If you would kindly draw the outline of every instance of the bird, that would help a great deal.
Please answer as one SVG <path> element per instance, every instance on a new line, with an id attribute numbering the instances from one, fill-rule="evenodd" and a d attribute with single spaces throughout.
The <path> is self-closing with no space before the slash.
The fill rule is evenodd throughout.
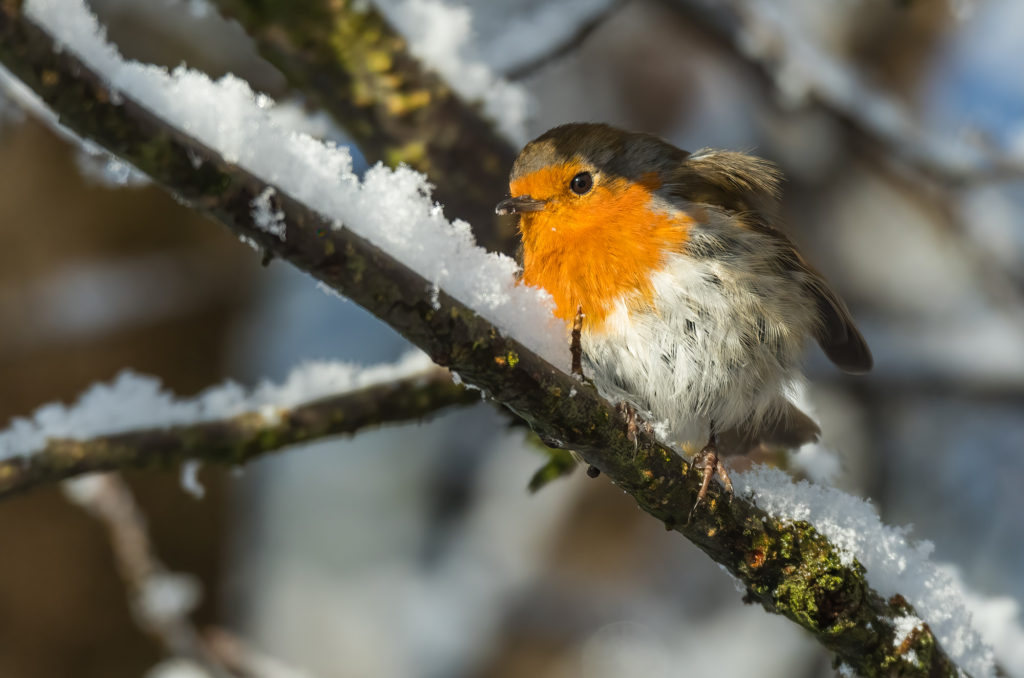
<path id="1" fill-rule="evenodd" d="M 873 358 L 845 303 L 784 232 L 777 217 L 782 174 L 772 162 L 741 152 L 706 148 L 690 153 L 657 136 L 597 123 L 569 123 L 552 128 L 527 144 L 512 164 L 508 196 L 497 204 L 496 213 L 518 215 L 521 272 L 518 282 L 546 290 L 554 302 L 554 314 L 572 327 L 573 372 L 583 376 L 625 413 L 628 435 L 635 441 L 639 422 L 683 450 L 696 450 L 694 464 L 704 472 L 694 509 L 706 498 L 711 478 L 719 475 L 730 497 L 733 488 L 721 457 L 746 453 L 758 447 L 795 448 L 818 439 L 820 426 L 793 403 L 794 389 L 803 381 L 801 362 L 806 343 L 812 338 L 842 372 L 861 375 L 872 368 Z"/>

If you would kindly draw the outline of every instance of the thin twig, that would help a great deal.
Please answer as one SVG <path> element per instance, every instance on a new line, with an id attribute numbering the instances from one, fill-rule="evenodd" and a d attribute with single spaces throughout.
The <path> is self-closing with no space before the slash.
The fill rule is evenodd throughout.
<path id="1" fill-rule="evenodd" d="M 582 46 L 592 34 L 627 4 L 630 0 L 614 0 L 603 10 L 596 13 L 578 25 L 576 29 L 565 39 L 552 46 L 549 50 L 513 67 L 506 72 L 506 77 L 511 80 L 522 80 L 530 77 L 540 70 L 565 57 Z"/>
<path id="2" fill-rule="evenodd" d="M 224 628 L 212 627 L 205 630 L 203 634 L 204 642 L 214 656 L 236 676 L 244 676 L 248 678 L 309 678 L 310 674 L 285 664 L 276 658 L 267 655 L 253 647 L 242 638 Z"/>
<path id="3" fill-rule="evenodd" d="M 140 627 L 159 642 L 169 654 L 195 662 L 216 678 L 231 678 L 231 674 L 212 657 L 189 618 L 190 613 L 198 599 L 197 585 L 186 576 L 169 572 L 156 555 L 149 537 L 145 519 L 130 490 L 118 473 L 107 473 L 69 481 L 66 494 L 73 501 L 101 521 L 107 531 L 120 575 L 125 583 L 134 616 Z"/>
<path id="4" fill-rule="evenodd" d="M 169 655 L 195 663 L 213 678 L 308 678 L 306 674 L 261 653 L 227 630 L 215 627 L 200 633 L 189 617 L 198 599 L 197 585 L 186 575 L 169 572 L 158 556 L 147 527 L 147 522 L 128 485 L 119 473 L 103 473 L 65 482 L 65 492 L 68 498 L 102 522 L 107 531 L 117 566 L 126 587 L 135 619 L 143 630 L 157 640 Z"/>

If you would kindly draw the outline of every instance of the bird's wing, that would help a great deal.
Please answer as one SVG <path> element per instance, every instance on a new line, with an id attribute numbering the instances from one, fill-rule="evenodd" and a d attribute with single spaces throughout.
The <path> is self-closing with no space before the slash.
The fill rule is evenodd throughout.
<path id="1" fill-rule="evenodd" d="M 672 170 L 668 188 L 671 193 L 691 202 L 713 205 L 731 212 L 770 211 L 778 201 L 782 174 L 774 164 L 764 159 L 738 152 L 712 149 L 701 149 L 688 156 Z"/>
<path id="2" fill-rule="evenodd" d="M 817 341 L 828 358 L 842 370 L 851 374 L 862 374 L 870 371 L 873 365 L 873 358 L 865 340 L 857 328 L 851 315 L 844 302 L 831 288 L 821 274 L 803 260 L 797 251 L 796 255 L 804 271 L 808 274 L 808 287 L 815 299 L 821 324 L 816 334 Z"/>
<path id="3" fill-rule="evenodd" d="M 691 202 L 714 206 L 738 217 L 744 226 L 765 234 L 775 241 L 781 253 L 781 265 L 787 270 L 798 273 L 816 304 L 820 321 L 816 339 L 828 358 L 845 372 L 857 374 L 869 371 L 873 364 L 872 355 L 862 335 L 856 327 L 847 307 L 821 274 L 805 260 L 789 237 L 773 224 L 781 175 L 775 165 L 763 159 L 737 152 L 703 149 L 687 157 L 672 173 L 669 190 L 675 196 Z"/>
<path id="4" fill-rule="evenodd" d="M 782 254 L 780 262 L 785 269 L 799 274 L 805 288 L 815 301 L 819 321 L 815 337 L 826 356 L 839 368 L 850 374 L 862 374 L 870 371 L 873 365 L 873 358 L 865 340 L 856 326 L 846 305 L 820 272 L 808 263 L 787 235 L 762 219 L 752 219 L 747 222 L 776 241 Z"/>

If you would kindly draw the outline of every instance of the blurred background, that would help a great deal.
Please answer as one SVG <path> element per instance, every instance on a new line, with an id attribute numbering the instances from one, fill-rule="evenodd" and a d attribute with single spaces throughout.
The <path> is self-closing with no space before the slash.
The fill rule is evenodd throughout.
<path id="1" fill-rule="evenodd" d="M 888 524 L 913 524 L 914 537 L 935 542 L 935 559 L 955 566 L 971 591 L 995 599 L 1007 621 L 1021 624 L 1018 604 L 1024 596 L 1024 237 L 1024 4 L 1017 1 L 811 0 L 517 0 L 503 3 L 447 1 L 471 22 L 464 54 L 509 77 L 529 94 L 528 139 L 563 121 L 594 120 L 659 134 L 685 149 L 712 146 L 751 150 L 780 164 L 787 177 L 783 210 L 788 229 L 849 302 L 877 359 L 868 377 L 846 378 L 810 349 L 808 400 L 823 424 L 823 449 L 796 454 L 787 465 L 870 499 Z M 227 629 L 294 672 L 263 675 L 422 677 L 760 675 L 833 676 L 830 656 L 793 624 L 742 604 L 731 579 L 689 542 L 665 531 L 604 479 L 590 481 L 580 471 L 531 495 L 525 486 L 545 458 L 503 414 L 484 403 L 431 421 L 293 449 L 237 469 L 201 468 L 202 500 L 184 492 L 177 474 L 128 474 L 160 556 L 172 570 L 192 574 L 203 588 L 195 623 Z M 311 280 L 277 261 L 266 267 L 228 231 L 197 216 L 120 165 L 72 147 L 0 94 L 0 422 L 77 393 L 127 367 L 156 376 L 182 396 L 223 380 L 279 379 L 304 359 L 335 358 L 368 364 L 395 360 L 409 349 L 404 340 L 356 306 L 323 293 Z M 172 675 L 159 647 L 134 621 L 103 527 L 52 486 L 0 502 L 0 676 L 34 678 Z M 97 0 L 90 3 L 126 56 L 170 66 L 185 62 L 214 76 L 233 71 L 282 103 L 281 116 L 319 136 L 345 142 L 345 131 L 323 114 L 308 110 L 237 25 L 196 0 Z M 381 7 L 400 27 L 407 5 L 431 6 L 428 0 L 390 0 Z M 1024 649 L 998 657 L 1007 675 L 1024 676 Z"/>

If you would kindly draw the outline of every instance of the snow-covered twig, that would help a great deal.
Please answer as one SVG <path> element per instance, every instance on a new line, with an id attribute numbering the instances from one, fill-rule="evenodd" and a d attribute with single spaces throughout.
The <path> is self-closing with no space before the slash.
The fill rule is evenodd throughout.
<path id="1" fill-rule="evenodd" d="M 117 566 L 126 586 L 135 619 L 143 630 L 158 640 L 171 655 L 195 662 L 214 678 L 229 678 L 230 674 L 209 653 L 189 617 L 199 600 L 198 582 L 187 575 L 169 572 L 156 555 L 149 537 L 145 519 L 130 490 L 119 474 L 107 473 L 72 480 L 65 484 L 65 495 L 103 523 L 108 533 Z"/>
<path id="2" fill-rule="evenodd" d="M 134 616 L 141 628 L 156 639 L 175 660 L 190 662 L 211 678 L 309 678 L 305 674 L 261 654 L 227 631 L 215 627 L 201 634 L 189 617 L 199 601 L 199 585 L 191 576 L 168 571 L 157 555 L 143 514 L 126 482 L 119 473 L 102 473 L 66 481 L 63 489 L 68 499 L 102 522 L 107 531 L 118 569 L 127 589 Z"/>
<path id="3" fill-rule="evenodd" d="M 454 383 L 446 369 L 423 365 L 423 356 L 415 356 L 397 365 L 360 371 L 346 365 L 315 363 L 296 369 L 282 386 L 265 385 L 248 395 L 234 383 L 211 389 L 192 399 L 176 400 L 159 388 L 159 381 L 125 373 L 109 386 L 93 386 L 71 409 L 52 404 L 39 409 L 32 420 L 16 420 L 8 430 L 0 432 L 0 497 L 73 476 L 104 470 L 170 466 L 188 460 L 225 464 L 241 464 L 253 458 L 298 443 L 336 435 L 350 434 L 387 423 L 418 421 L 447 406 L 479 403 L 479 396 Z"/>
<path id="4" fill-rule="evenodd" d="M 925 132 L 904 106 L 868 82 L 855 71 L 809 39 L 793 19 L 784 15 L 773 3 L 742 0 L 713 3 L 706 0 L 666 0 L 668 6 L 683 12 L 706 31 L 730 44 L 736 53 L 754 63 L 772 83 L 779 94 L 792 102 L 815 102 L 872 140 L 891 157 L 896 158 L 931 179 L 950 185 L 962 185 L 1003 178 L 1024 176 L 1024 154 L 1011 150 L 1004 151 L 950 140 L 948 136 Z"/>
<path id="5" fill-rule="evenodd" d="M 68 45 L 58 52 L 49 34 L 8 4 L 0 4 L 0 59 L 59 112 L 64 123 L 130 161 L 187 202 L 364 306 L 443 364 L 527 421 L 548 445 L 571 448 L 637 500 L 638 505 L 668 527 L 680 532 L 741 580 L 749 599 L 800 624 L 847 664 L 863 674 L 957 675 L 958 669 L 927 624 L 915 625 L 909 634 L 900 621 L 915 615 L 913 606 L 895 595 L 887 601 L 872 588 L 855 554 L 844 554 L 808 521 L 775 518 L 743 496 L 728 502 L 716 488 L 691 521 L 689 517 L 702 477 L 675 452 L 648 435 L 630 441 L 624 421 L 613 406 L 546 359 L 567 365 L 568 351 L 549 323 L 550 316 L 531 291 L 516 287 L 502 261 L 483 256 L 458 226 L 438 230 L 436 210 L 423 215 L 425 197 L 394 191 L 408 175 L 395 172 L 390 185 L 381 177 L 363 184 L 336 166 L 330 195 L 322 193 L 323 163 L 330 154 L 307 138 L 283 137 L 250 112 L 254 103 L 238 100 L 239 84 L 229 79 L 217 86 L 182 71 L 173 79 L 165 71 L 128 65 L 96 33 L 76 0 L 29 0 L 37 16 L 106 72 L 99 74 Z M 273 181 L 288 237 L 284 241 L 258 227 L 250 205 Z M 185 133 L 209 134 L 206 111 L 195 111 L 171 96 L 184 81 L 207 95 L 206 107 L 216 112 L 217 152 Z M 978 678 L 989 673 L 986 662 L 971 655 L 976 643 L 955 643 L 950 651 L 980 667 Z M 410 242 L 393 238 L 415 223 Z M 159 115 L 139 101 L 160 102 Z M 273 154 L 273 158 L 252 157 L 254 149 Z M 362 209 L 333 201 L 344 196 Z M 121 85 L 113 96 L 106 77 Z M 966 619 L 961 633 L 975 638 Z M 306 156 L 287 155 L 301 146 Z M 242 161 L 256 163 L 256 169 L 244 169 Z"/>
<path id="6" fill-rule="evenodd" d="M 516 154 L 511 142 L 496 131 L 496 122 L 483 116 L 473 101 L 463 101 L 454 89 L 411 54 L 406 39 L 398 34 L 370 2 L 321 0 L 303 3 L 300 10 L 292 3 L 269 3 L 246 0 L 212 0 L 221 11 L 239 20 L 254 38 L 262 55 L 277 66 L 292 83 L 333 115 L 371 162 L 381 161 L 393 167 L 402 162 L 428 175 L 436 187 L 437 197 L 452 214 L 473 223 L 478 241 L 490 250 L 514 253 L 514 230 L 494 215 L 495 198 L 507 190 L 508 171 Z M 487 108 L 506 117 L 501 128 L 521 128 L 523 112 L 515 112 L 515 105 Z M 521 143 L 523 132 L 514 132 L 514 142 Z M 481 92 L 499 89 L 489 84 Z"/>

